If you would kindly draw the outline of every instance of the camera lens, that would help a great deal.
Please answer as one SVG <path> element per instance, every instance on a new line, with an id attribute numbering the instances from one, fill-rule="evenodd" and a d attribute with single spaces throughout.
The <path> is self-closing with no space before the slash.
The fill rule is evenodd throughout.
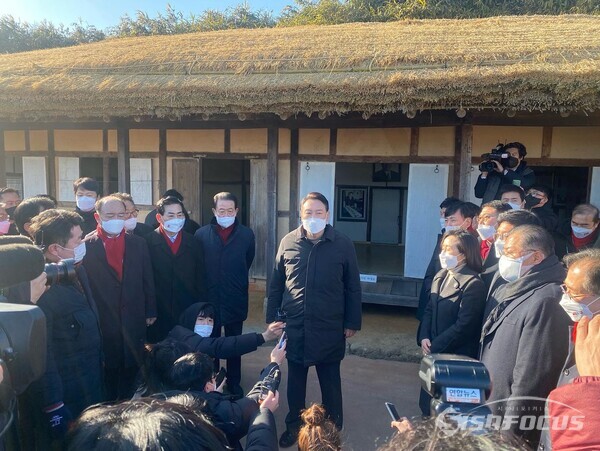
<path id="1" fill-rule="evenodd" d="M 75 276 L 75 259 L 66 259 L 57 263 L 53 263 L 45 264 L 44 271 L 47 276 L 47 280 L 46 285 L 50 286 L 57 283 L 67 281 Z"/>

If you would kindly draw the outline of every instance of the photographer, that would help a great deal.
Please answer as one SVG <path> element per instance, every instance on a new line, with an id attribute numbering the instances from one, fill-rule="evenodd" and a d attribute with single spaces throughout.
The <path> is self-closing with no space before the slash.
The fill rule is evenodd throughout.
<path id="1" fill-rule="evenodd" d="M 481 173 L 474 188 L 475 197 L 482 199 L 482 203 L 487 203 L 491 201 L 500 199 L 500 195 L 499 190 L 502 185 L 509 184 L 519 186 L 527 191 L 535 182 L 535 175 L 532 169 L 528 168 L 524 159 L 527 153 L 525 146 L 518 142 L 513 142 L 505 145 L 496 147 L 491 153 L 483 155 L 489 157 L 480 166 Z M 508 154 L 508 158 L 499 158 L 504 154 Z"/>
<path id="2" fill-rule="evenodd" d="M 45 414 L 45 424 L 35 430 L 40 434 L 40 445 L 47 446 L 50 440 L 62 440 L 67 430 L 68 422 L 79 415 L 86 407 L 102 401 L 102 359 L 101 338 L 96 307 L 92 297 L 85 269 L 79 264 L 85 254 L 85 245 L 82 240 L 83 219 L 76 213 L 64 210 L 52 209 L 43 212 L 31 220 L 29 231 L 36 244 L 42 248 L 47 262 L 57 266 L 45 268 L 52 285 L 40 298 L 37 304 L 45 314 L 47 326 L 47 361 L 45 375 L 34 384 L 37 408 Z"/>

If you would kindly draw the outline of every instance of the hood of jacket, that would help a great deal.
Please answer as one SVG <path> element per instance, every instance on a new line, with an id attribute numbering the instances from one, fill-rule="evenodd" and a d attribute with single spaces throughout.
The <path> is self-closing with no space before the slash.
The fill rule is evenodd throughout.
<path id="1" fill-rule="evenodd" d="M 199 312 L 205 309 L 205 307 L 209 305 L 213 307 L 215 314 L 212 337 L 219 336 L 215 334 L 220 330 L 221 326 L 218 316 L 218 311 L 216 307 L 212 304 L 207 302 L 200 302 L 191 305 L 180 315 L 179 322 L 180 325 L 185 328 L 193 331 L 196 321 Z"/>

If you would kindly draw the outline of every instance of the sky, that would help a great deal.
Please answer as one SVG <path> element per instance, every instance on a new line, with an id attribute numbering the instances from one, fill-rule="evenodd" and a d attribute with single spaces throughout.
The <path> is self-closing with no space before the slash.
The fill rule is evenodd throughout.
<path id="1" fill-rule="evenodd" d="M 22 22 L 38 22 L 45 19 L 57 25 L 61 23 L 67 26 L 81 19 L 85 23 L 103 29 L 117 24 L 121 16 L 128 14 L 133 17 L 138 9 L 147 12 L 151 17 L 155 17 L 159 12 L 164 13 L 168 4 L 188 17 L 190 13 L 197 14 L 207 9 L 223 10 L 240 4 L 244 0 L 109 0 L 0 0 L 0 15 L 11 15 Z M 252 10 L 261 9 L 272 11 L 276 17 L 286 5 L 293 4 L 293 0 L 246 0 Z"/>

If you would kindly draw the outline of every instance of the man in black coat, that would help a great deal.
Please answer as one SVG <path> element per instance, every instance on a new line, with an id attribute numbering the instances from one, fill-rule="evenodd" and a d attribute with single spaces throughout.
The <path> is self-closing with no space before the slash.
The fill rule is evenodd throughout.
<path id="1" fill-rule="evenodd" d="M 155 290 L 151 263 L 147 245 L 144 239 L 125 233 L 124 228 L 125 206 L 121 200 L 115 197 L 108 196 L 99 200 L 96 206 L 97 234 L 98 238 L 87 242 L 87 252 L 83 262 L 88 274 L 93 295 L 98 307 L 105 357 L 105 380 L 108 400 L 128 399 L 133 394 L 135 377 L 141 364 L 147 329 L 156 320 L 156 309 Z"/>
<path id="2" fill-rule="evenodd" d="M 579 321 L 585 316 L 596 316 L 600 311 L 600 249 L 592 248 L 568 255 L 565 260 L 568 270 L 564 283 L 564 288 L 561 303 L 565 312 L 574 323 L 569 327 L 570 331 L 568 345 L 569 350 L 558 381 L 557 387 L 572 383 L 575 378 L 580 376 L 575 359 L 575 344 L 577 337 L 575 330 Z M 539 450 L 552 450 L 549 430 L 544 430 L 541 437 Z"/>
<path id="3" fill-rule="evenodd" d="M 208 300 L 217 307 L 220 323 L 224 326 L 225 336 L 236 336 L 242 333 L 243 325 L 248 313 L 248 302 L 249 270 L 255 257 L 255 237 L 253 231 L 239 223 L 236 217 L 239 210 L 236 196 L 227 192 L 222 192 L 215 195 L 213 212 L 215 216 L 209 225 L 201 227 L 193 236 L 200 242 L 204 254 L 208 294 Z M 243 395 L 243 391 L 240 385 L 241 379 L 241 357 L 235 357 L 227 360 L 228 383 L 227 388 L 230 393 L 237 396 Z"/>
<path id="4" fill-rule="evenodd" d="M 288 393 L 289 412 L 286 418 L 286 430 L 278 441 L 281 447 L 291 447 L 296 441 L 301 424 L 300 413 L 305 407 L 307 373 L 310 366 L 315 366 L 321 388 L 322 402 L 338 429 L 342 429 L 343 421 L 340 364 L 345 355 L 346 339 L 352 337 L 361 327 L 361 290 L 359 272 L 354 245 L 350 239 L 327 224 L 329 217 L 329 203 L 321 193 L 308 193 L 301 203 L 302 226 L 286 235 L 281 241 L 276 258 L 268 295 L 266 318 L 267 323 L 274 322 L 278 308 L 287 313 L 286 333 L 288 338 Z"/>
<path id="5" fill-rule="evenodd" d="M 493 387 L 488 402 L 494 413 L 501 416 L 512 433 L 526 439 L 533 447 L 537 446 L 541 431 L 536 428 L 520 427 L 521 422 L 530 423 L 526 417 L 533 417 L 536 422 L 544 413 L 544 401 L 556 384 L 568 350 L 569 319 L 559 304 L 561 297 L 561 285 L 565 276 L 564 268 L 554 253 L 554 244 L 551 235 L 541 226 L 525 225 L 514 228 L 507 236 L 503 254 L 499 262 L 499 273 L 508 282 L 496 289 L 491 295 L 496 298 L 497 304 L 484 322 L 482 332 L 480 358 L 489 371 Z"/>
<path id="6" fill-rule="evenodd" d="M 185 219 L 183 202 L 174 197 L 167 197 L 158 201 L 156 217 L 159 223 L 159 227 L 146 236 L 153 269 L 157 303 L 157 321 L 148 329 L 149 341 L 153 343 L 163 340 L 172 328 L 176 325 L 181 314 L 191 305 L 206 297 L 206 288 L 204 264 L 204 257 L 201 245 L 192 235 L 182 230 Z"/>
<path id="7" fill-rule="evenodd" d="M 184 231 L 193 235 L 200 227 L 200 225 L 189 217 L 189 214 L 187 210 L 184 211 L 185 217 L 185 222 L 183 228 Z M 159 224 L 156 218 L 157 210 L 156 208 L 148 213 L 145 218 L 144 224 L 148 226 L 153 230 L 157 228 Z M 174 197 L 178 199 L 183 203 L 184 199 L 183 195 L 174 189 L 169 189 L 162 195 L 161 199 L 169 197 Z"/>
<path id="8" fill-rule="evenodd" d="M 97 181 L 89 177 L 81 177 L 73 182 L 73 188 L 77 205 L 75 210 L 84 220 L 83 230 L 84 236 L 86 236 L 97 228 L 97 221 L 95 217 L 95 204 L 100 195 L 100 186 Z"/>
<path id="9" fill-rule="evenodd" d="M 518 186 L 525 190 L 529 189 L 535 183 L 535 174 L 532 169 L 528 167 L 524 159 L 527 153 L 526 148 L 522 143 L 516 142 L 505 144 L 500 151 L 510 155 L 511 159 L 516 162 L 516 166 L 512 167 L 504 167 L 496 160 L 491 160 L 494 165 L 494 170 L 490 172 L 482 171 L 474 187 L 475 197 L 482 199 L 482 205 L 496 199 L 500 199 L 500 191 L 502 186 L 508 184 Z"/>
<path id="10" fill-rule="evenodd" d="M 76 263 L 75 273 L 70 277 L 62 277 L 51 285 L 36 303 L 45 314 L 47 329 L 47 361 L 45 375 L 32 386 L 38 411 L 46 414 L 46 424 L 34 434 L 46 443 L 39 443 L 43 448 L 49 443 L 40 437 L 49 432 L 52 438 L 61 440 L 66 432 L 68 421 L 74 419 L 87 407 L 103 401 L 102 378 L 102 345 L 96 305 L 92 296 L 85 270 L 80 264 L 86 248 L 82 240 L 82 218 L 72 211 L 51 209 L 40 214 L 32 220 L 29 230 L 36 244 L 43 247 L 46 261 L 55 264 L 67 259 L 74 259 Z"/>

